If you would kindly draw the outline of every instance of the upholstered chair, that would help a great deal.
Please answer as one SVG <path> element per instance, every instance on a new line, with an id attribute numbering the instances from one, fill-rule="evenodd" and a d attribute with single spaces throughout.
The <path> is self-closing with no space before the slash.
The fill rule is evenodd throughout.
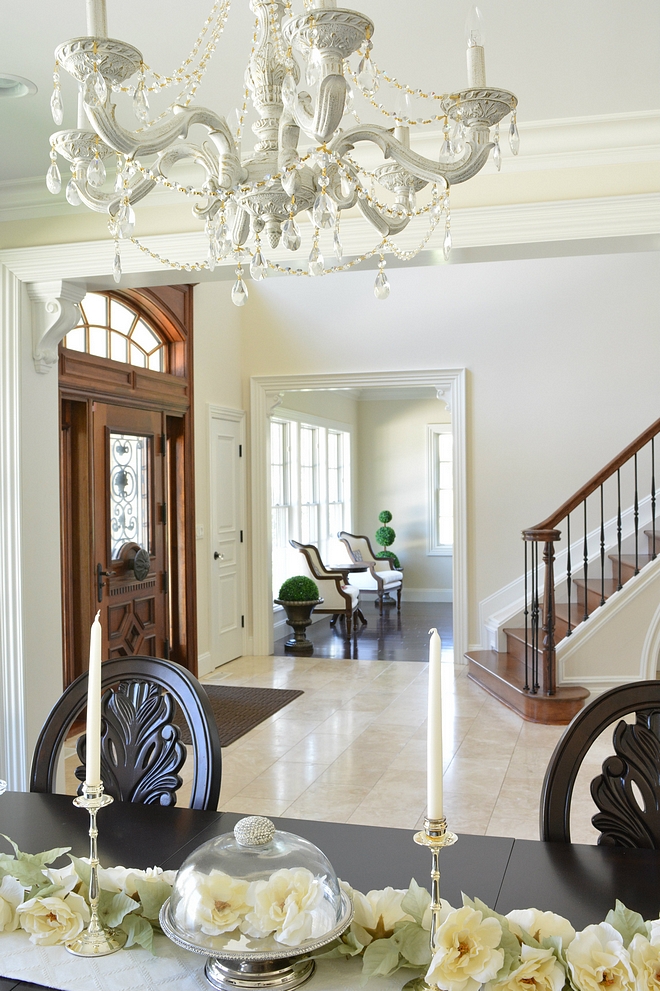
<path id="1" fill-rule="evenodd" d="M 290 539 L 290 544 L 304 556 L 310 573 L 319 586 L 319 593 L 324 600 L 323 607 L 315 607 L 314 612 L 332 614 L 331 626 L 335 624 L 339 616 L 345 620 L 347 636 L 351 637 L 351 631 L 356 629 L 358 617 L 364 625 L 366 620 L 359 609 L 359 588 L 346 584 L 341 573 L 326 568 L 321 558 L 317 547 L 310 544 L 306 545 Z"/>
<path id="2" fill-rule="evenodd" d="M 383 609 L 384 598 L 386 594 L 396 591 L 397 595 L 397 611 L 401 609 L 401 597 L 403 578 L 403 573 L 395 568 L 390 558 L 377 558 L 368 537 L 364 535 L 351 534 L 345 531 L 341 531 L 337 535 L 346 548 L 353 564 L 366 564 L 366 570 L 352 573 L 348 577 L 350 586 L 364 592 L 375 592 L 381 613 Z"/>

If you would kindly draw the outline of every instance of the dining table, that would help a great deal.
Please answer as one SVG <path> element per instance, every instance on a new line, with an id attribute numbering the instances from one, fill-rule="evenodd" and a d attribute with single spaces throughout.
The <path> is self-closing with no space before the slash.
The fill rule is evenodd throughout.
<path id="1" fill-rule="evenodd" d="M 456 843 L 441 852 L 441 893 L 453 906 L 460 905 L 462 893 L 478 898 L 500 913 L 532 907 L 566 916 L 578 930 L 603 920 L 617 898 L 649 920 L 660 917 L 660 851 L 577 844 L 558 844 L 504 837 L 460 834 Z M 102 866 L 178 869 L 190 854 L 204 842 L 232 830 L 242 814 L 116 802 L 99 812 L 99 858 Z M 430 855 L 428 849 L 413 842 L 413 831 L 396 828 L 270 817 L 277 828 L 304 837 L 324 851 L 339 877 L 361 892 L 386 887 L 407 888 L 412 878 L 428 888 L 430 884 Z M 31 853 L 67 845 L 75 856 L 88 855 L 88 816 L 73 805 L 71 796 L 7 791 L 0 799 L 0 833 L 12 838 L 23 851 Z M 0 976 L 0 991 L 23 991 L 51 985 L 36 985 L 10 977 Z M 0 975 L 12 972 L 3 955 L 0 935 Z M 0 851 L 11 853 L 10 844 L 0 838 Z M 53 866 L 65 866 L 68 858 L 64 857 Z"/>

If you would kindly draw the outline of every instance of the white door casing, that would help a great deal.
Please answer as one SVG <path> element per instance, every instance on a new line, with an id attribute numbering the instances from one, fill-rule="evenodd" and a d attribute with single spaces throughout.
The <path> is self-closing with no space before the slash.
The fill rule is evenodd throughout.
<path id="1" fill-rule="evenodd" d="M 213 668 L 244 654 L 245 622 L 245 478 L 244 412 L 211 406 L 209 412 L 210 525 L 211 529 L 210 549 L 211 559 L 211 651 Z"/>

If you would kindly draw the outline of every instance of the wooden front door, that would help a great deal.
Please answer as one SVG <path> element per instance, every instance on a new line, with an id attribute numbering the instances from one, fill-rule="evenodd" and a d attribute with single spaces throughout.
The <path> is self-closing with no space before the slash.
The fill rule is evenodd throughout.
<path id="1" fill-rule="evenodd" d="M 164 415 L 160 412 L 93 402 L 93 494 L 94 516 L 93 530 L 95 591 L 104 634 L 103 657 L 110 658 L 137 655 L 169 657 L 166 507 L 166 449 Z"/>

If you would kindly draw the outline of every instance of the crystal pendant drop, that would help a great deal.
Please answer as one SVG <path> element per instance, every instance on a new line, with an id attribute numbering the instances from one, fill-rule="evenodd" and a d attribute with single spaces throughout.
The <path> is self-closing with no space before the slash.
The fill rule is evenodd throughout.
<path id="1" fill-rule="evenodd" d="M 216 266 L 216 259 L 218 251 L 217 241 L 214 236 L 209 239 L 209 245 L 207 259 L 207 263 L 209 271 L 213 272 Z"/>
<path id="2" fill-rule="evenodd" d="M 315 86 L 320 81 L 321 59 L 320 53 L 317 48 L 313 48 L 310 52 L 306 69 L 306 82 L 311 87 Z"/>
<path id="3" fill-rule="evenodd" d="M 71 177 L 66 187 L 65 193 L 68 203 L 72 206 L 76 206 L 80 205 L 81 201 L 78 189 L 76 185 L 75 180 Z"/>
<path id="4" fill-rule="evenodd" d="M 99 70 L 94 73 L 94 87 L 99 104 L 105 104 L 108 94 L 106 82 L 103 75 Z"/>
<path id="5" fill-rule="evenodd" d="M 498 172 L 501 170 L 502 159 L 501 155 L 501 151 L 499 141 L 497 141 L 494 146 L 493 151 L 493 161 L 495 165 Z"/>
<path id="6" fill-rule="evenodd" d="M 57 163 L 52 161 L 46 175 L 46 185 L 48 190 L 53 194 L 57 194 L 60 192 L 62 184 L 61 175 Z"/>
<path id="7" fill-rule="evenodd" d="M 335 226 L 336 218 L 336 207 L 334 201 L 324 191 L 316 197 L 313 208 L 313 221 L 316 226 L 322 229 L 329 229 Z"/>
<path id="8" fill-rule="evenodd" d="M 282 242 L 285 248 L 291 251 L 295 251 L 299 249 L 301 244 L 301 237 L 300 232 L 295 220 L 289 219 L 282 225 Z"/>
<path id="9" fill-rule="evenodd" d="M 219 230 L 217 238 L 217 250 L 219 259 L 230 255 L 233 249 L 233 244 L 226 225 L 222 225 Z"/>
<path id="10" fill-rule="evenodd" d="M 96 106 L 98 102 L 97 92 L 95 86 L 95 77 L 98 73 L 90 72 L 85 79 L 83 86 L 83 102 L 88 105 L 92 106 Z"/>
<path id="11" fill-rule="evenodd" d="M 451 231 L 448 223 L 445 228 L 445 234 L 443 242 L 443 255 L 445 260 L 448 260 L 451 251 L 452 245 L 452 240 Z"/>
<path id="12" fill-rule="evenodd" d="M 257 248 L 250 262 L 250 274 L 253 280 L 258 281 L 263 280 L 266 274 L 266 264 L 262 255 L 261 251 Z"/>
<path id="13" fill-rule="evenodd" d="M 289 71 L 284 79 L 281 92 L 283 104 L 286 109 L 292 109 L 295 104 L 297 94 L 296 83 L 293 76 Z"/>
<path id="14" fill-rule="evenodd" d="M 516 117 L 512 115 L 509 131 L 509 142 L 511 150 L 514 155 L 518 154 L 520 146 L 520 138 L 517 126 Z"/>
<path id="15" fill-rule="evenodd" d="M 87 170 L 87 179 L 90 184 L 96 187 L 100 187 L 104 184 L 106 177 L 106 171 L 104 163 L 100 157 L 95 157 L 89 164 Z"/>
<path id="16" fill-rule="evenodd" d="M 231 292 L 231 299 L 235 306 L 242 306 L 247 302 L 248 296 L 247 287 L 241 275 L 239 276 L 233 286 Z"/>
<path id="17" fill-rule="evenodd" d="M 312 276 L 320 276 L 324 274 L 324 259 L 316 243 L 314 243 L 308 259 L 309 271 Z"/>
<path id="18" fill-rule="evenodd" d="M 435 200 L 432 204 L 429 210 L 430 216 L 432 220 L 436 223 L 440 220 L 443 210 L 443 205 L 441 200 Z"/>
<path id="19" fill-rule="evenodd" d="M 377 76 L 373 68 L 370 58 L 364 57 L 360 62 L 358 68 L 357 81 L 360 88 L 365 96 L 370 97 L 374 95 L 378 88 L 378 81 Z"/>
<path id="20" fill-rule="evenodd" d="M 374 294 L 377 299 L 384 300 L 388 298 L 390 294 L 390 283 L 382 267 L 377 274 L 374 286 Z"/>
<path id="21" fill-rule="evenodd" d="M 343 246 L 341 240 L 339 231 L 337 227 L 335 227 L 333 238 L 334 249 L 336 258 L 339 263 L 341 263 L 343 258 Z"/>
<path id="22" fill-rule="evenodd" d="M 416 209 L 416 196 L 415 192 L 412 188 L 407 191 L 406 202 L 406 206 L 409 213 L 414 213 Z"/>
<path id="23" fill-rule="evenodd" d="M 133 99 L 133 108 L 136 118 L 143 122 L 147 122 L 149 118 L 149 104 L 146 90 L 144 80 L 141 80 L 135 91 Z"/>
<path id="24" fill-rule="evenodd" d="M 56 125 L 61 125 L 63 121 L 63 105 L 62 103 L 60 87 L 56 86 L 53 91 L 50 102 L 50 106 L 53 119 Z"/>
<path id="25" fill-rule="evenodd" d="M 354 93 L 352 87 L 347 83 L 345 102 L 344 109 L 344 114 L 348 114 L 352 111 L 354 104 Z"/>
<path id="26" fill-rule="evenodd" d="M 127 239 L 132 236 L 135 224 L 135 213 L 129 202 L 125 201 L 122 205 L 117 215 L 117 222 L 119 237 Z"/>
<path id="27" fill-rule="evenodd" d="M 452 147 L 451 142 L 447 136 L 444 141 L 441 148 L 439 159 L 442 162 L 448 162 L 453 156 L 453 151 Z"/>
<path id="28" fill-rule="evenodd" d="M 116 242 L 115 246 L 115 250 L 113 268 L 113 278 L 116 283 L 120 282 L 122 273 L 121 262 L 121 258 L 119 246 Z"/>
<path id="29" fill-rule="evenodd" d="M 461 156 L 465 149 L 465 131 L 464 127 L 461 123 L 457 123 L 454 130 L 451 140 L 452 151 L 454 156 Z"/>

